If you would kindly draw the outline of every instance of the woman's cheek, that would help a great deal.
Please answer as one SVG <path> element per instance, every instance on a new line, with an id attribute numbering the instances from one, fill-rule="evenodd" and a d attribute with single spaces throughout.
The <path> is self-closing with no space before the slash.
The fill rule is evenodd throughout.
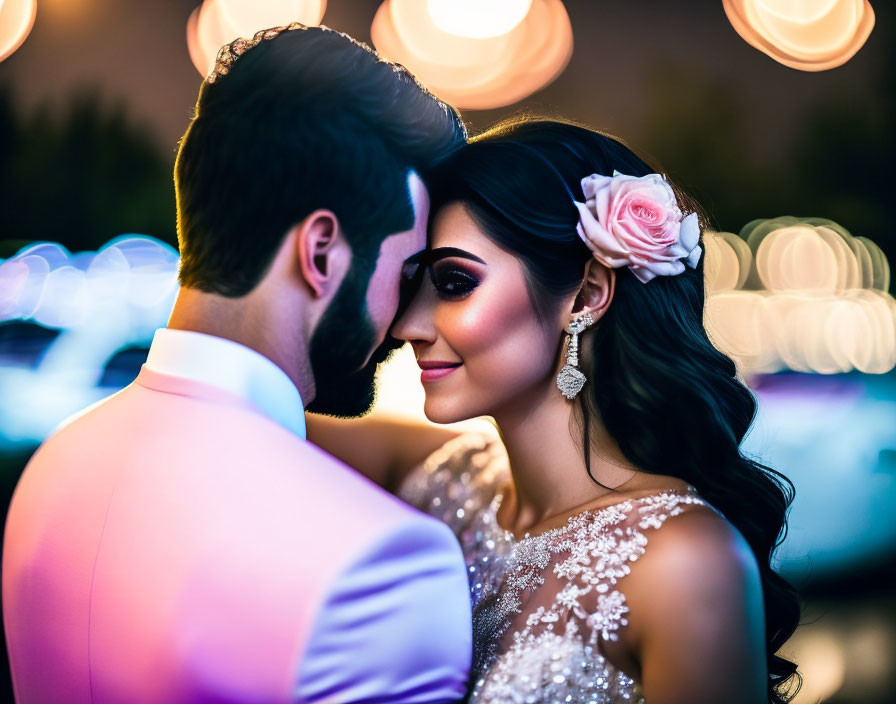
<path id="1" fill-rule="evenodd" d="M 450 320 L 446 320 L 443 334 L 450 346 L 463 361 L 467 379 L 498 401 L 542 379 L 554 367 L 553 348 L 537 318 L 526 293 L 519 296 L 502 295 L 500 291 L 490 290 L 474 300 L 475 294 L 467 304 L 458 303 Z"/>
<path id="2" fill-rule="evenodd" d="M 499 324 L 502 319 L 493 308 L 494 304 L 483 303 L 483 296 L 476 302 L 471 295 L 471 300 L 440 306 L 445 309 L 443 315 L 438 316 L 442 323 L 438 326 L 445 340 L 465 364 L 474 362 L 476 357 L 493 346 L 500 338 Z"/>

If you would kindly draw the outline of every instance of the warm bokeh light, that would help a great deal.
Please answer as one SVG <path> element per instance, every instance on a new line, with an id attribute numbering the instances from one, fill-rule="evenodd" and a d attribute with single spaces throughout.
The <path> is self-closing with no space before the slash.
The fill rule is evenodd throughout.
<path id="1" fill-rule="evenodd" d="M 706 233 L 704 240 L 706 255 L 704 269 L 707 279 L 707 285 L 711 291 L 719 291 L 742 288 L 752 266 L 752 253 L 746 242 L 735 234 L 726 232 Z"/>
<path id="2" fill-rule="evenodd" d="M 220 0 L 205 0 L 196 12 L 195 30 L 196 34 L 193 42 L 198 49 L 201 62 L 196 68 L 203 77 L 207 76 L 214 66 L 217 54 L 221 47 L 237 38 L 239 34 L 235 28 L 229 26 L 220 11 Z M 192 43 L 188 34 L 188 47 Z M 188 33 L 190 29 L 190 19 L 188 19 Z"/>
<path id="3" fill-rule="evenodd" d="M 890 283 L 890 268 L 885 256 L 875 243 L 864 237 L 855 237 L 837 223 L 821 218 L 798 218 L 788 216 L 771 219 L 753 221 L 744 227 L 740 234 L 756 257 L 756 264 L 749 277 L 746 288 L 764 288 L 770 290 L 808 289 L 831 292 L 857 288 L 866 288 L 887 291 Z"/>
<path id="4" fill-rule="evenodd" d="M 203 6 L 198 6 L 193 10 L 188 18 L 186 29 L 186 38 L 188 51 L 191 61 L 204 78 L 207 76 L 213 66 L 214 59 L 209 60 L 199 41 L 198 34 L 198 20 L 200 11 Z"/>
<path id="5" fill-rule="evenodd" d="M 799 692 L 793 700 L 793 704 L 816 704 L 835 694 L 843 685 L 846 669 L 846 659 L 843 647 L 834 633 L 822 628 L 805 627 L 798 630 L 785 647 L 786 654 L 797 662 L 803 682 Z"/>
<path id="6" fill-rule="evenodd" d="M 868 0 L 723 0 L 724 9 L 733 27 L 744 40 L 777 61 L 792 68 L 808 71 L 822 71 L 842 65 L 856 54 L 866 41 L 874 25 L 874 14 Z"/>
<path id="7" fill-rule="evenodd" d="M 326 9 L 326 0 L 267 0 L 261 3 L 250 0 L 206 0 L 191 13 L 187 21 L 186 34 L 188 48 L 191 59 L 204 79 L 214 66 L 218 52 L 225 45 L 240 37 L 250 38 L 258 31 L 297 22 L 310 26 L 319 26 Z"/>
<path id="8" fill-rule="evenodd" d="M 48 22 L 67 31 L 71 31 L 80 25 L 94 23 L 102 12 L 102 6 L 107 4 L 107 0 L 40 0 L 41 23 Z"/>
<path id="9" fill-rule="evenodd" d="M 781 650 L 786 657 L 796 662 L 803 679 L 802 687 L 791 703 L 795 704 L 815 704 L 828 701 L 836 695 L 836 701 L 851 702 L 889 702 L 892 698 L 892 668 L 896 651 L 896 636 L 881 614 L 883 604 L 873 599 L 865 601 L 851 601 L 837 608 L 830 602 L 809 607 L 810 613 L 804 615 L 803 623 Z"/>
<path id="10" fill-rule="evenodd" d="M 888 261 L 876 244 L 864 237 L 854 237 L 839 224 L 824 219 L 784 217 L 750 222 L 740 233 L 706 233 L 707 329 L 718 347 L 733 357 L 745 373 L 771 373 L 787 368 L 796 371 L 832 374 L 857 370 L 867 373 L 885 373 L 896 367 L 896 302 L 888 292 L 890 277 Z"/>
<path id="11" fill-rule="evenodd" d="M 446 31 L 435 23 L 426 3 L 419 0 L 385 0 L 377 11 L 371 30 L 372 42 L 383 56 L 406 66 L 435 94 L 460 108 L 487 109 L 514 103 L 547 85 L 566 67 L 572 52 L 572 27 L 561 0 L 533 0 L 526 17 L 508 32 L 486 38 L 477 38 L 460 34 Z"/>
<path id="12" fill-rule="evenodd" d="M 433 22 L 439 29 L 452 34 L 474 38 L 489 38 L 508 33 L 524 20 L 531 8 L 532 0 L 489 0 L 485 3 L 481 0 L 426 0 L 428 12 Z"/>
<path id="13" fill-rule="evenodd" d="M 0 4 L 0 61 L 4 60 L 19 48 L 29 35 L 35 21 L 37 5 L 36 0 L 3 0 Z"/>
<path id="14" fill-rule="evenodd" d="M 280 26 L 286 26 L 293 22 L 301 22 L 307 25 L 319 25 L 326 10 L 326 0 L 265 0 L 261 2 L 254 0 L 218 0 L 220 14 L 225 23 L 237 32 L 237 36 L 250 37 L 260 30 Z"/>

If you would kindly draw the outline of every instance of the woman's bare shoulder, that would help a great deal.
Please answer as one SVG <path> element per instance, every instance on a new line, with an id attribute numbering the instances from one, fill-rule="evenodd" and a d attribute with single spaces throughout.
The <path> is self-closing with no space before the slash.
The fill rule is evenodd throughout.
<path id="1" fill-rule="evenodd" d="M 645 693 L 661 691 L 668 701 L 677 701 L 673 691 L 731 692 L 733 684 L 739 683 L 740 701 L 758 701 L 765 689 L 765 619 L 759 566 L 746 540 L 724 517 L 706 505 L 692 505 L 678 515 L 668 518 L 659 529 L 644 532 L 647 539 L 645 552 L 624 582 L 623 588 L 630 611 L 628 641 L 636 657 L 643 665 Z"/>
<path id="2" fill-rule="evenodd" d="M 740 608 L 748 585 L 759 585 L 759 572 L 755 557 L 743 536 L 719 513 L 705 504 L 691 504 L 680 513 L 665 519 L 661 526 L 646 533 L 647 541 L 645 552 L 638 562 L 637 570 L 633 570 L 626 586 L 627 599 L 632 603 L 643 602 L 646 612 L 651 613 L 659 607 L 684 606 L 701 603 L 709 597 L 719 606 L 728 601 L 732 607 Z"/>

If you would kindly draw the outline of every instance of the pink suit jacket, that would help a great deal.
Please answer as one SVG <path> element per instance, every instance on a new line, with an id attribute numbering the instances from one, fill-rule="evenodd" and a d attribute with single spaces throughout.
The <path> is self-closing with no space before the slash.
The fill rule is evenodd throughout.
<path id="1" fill-rule="evenodd" d="M 460 550 L 448 528 L 407 506 L 344 465 L 226 391 L 144 369 L 133 384 L 67 423 L 41 446 L 19 480 L 7 518 L 3 555 L 3 613 L 16 698 L 20 704 L 63 702 L 70 704 L 218 702 L 429 702 L 461 699 L 471 658 L 471 624 L 466 575 Z"/>

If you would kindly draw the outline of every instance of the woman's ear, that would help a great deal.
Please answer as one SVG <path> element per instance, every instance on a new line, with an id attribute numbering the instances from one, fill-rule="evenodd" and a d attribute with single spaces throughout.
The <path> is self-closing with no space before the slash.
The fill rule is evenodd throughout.
<path id="1" fill-rule="evenodd" d="M 587 313 L 596 323 L 605 313 L 613 299 L 615 288 L 615 271 L 601 263 L 594 258 L 590 258 L 586 264 L 583 285 L 576 299 L 571 319 Z"/>
<path id="2" fill-rule="evenodd" d="M 322 209 L 313 211 L 302 222 L 295 226 L 295 247 L 300 274 L 316 298 L 322 297 L 326 295 L 334 278 L 339 279 L 335 272 L 338 268 L 335 260 L 339 255 L 343 242 L 337 217 L 329 210 Z"/>

